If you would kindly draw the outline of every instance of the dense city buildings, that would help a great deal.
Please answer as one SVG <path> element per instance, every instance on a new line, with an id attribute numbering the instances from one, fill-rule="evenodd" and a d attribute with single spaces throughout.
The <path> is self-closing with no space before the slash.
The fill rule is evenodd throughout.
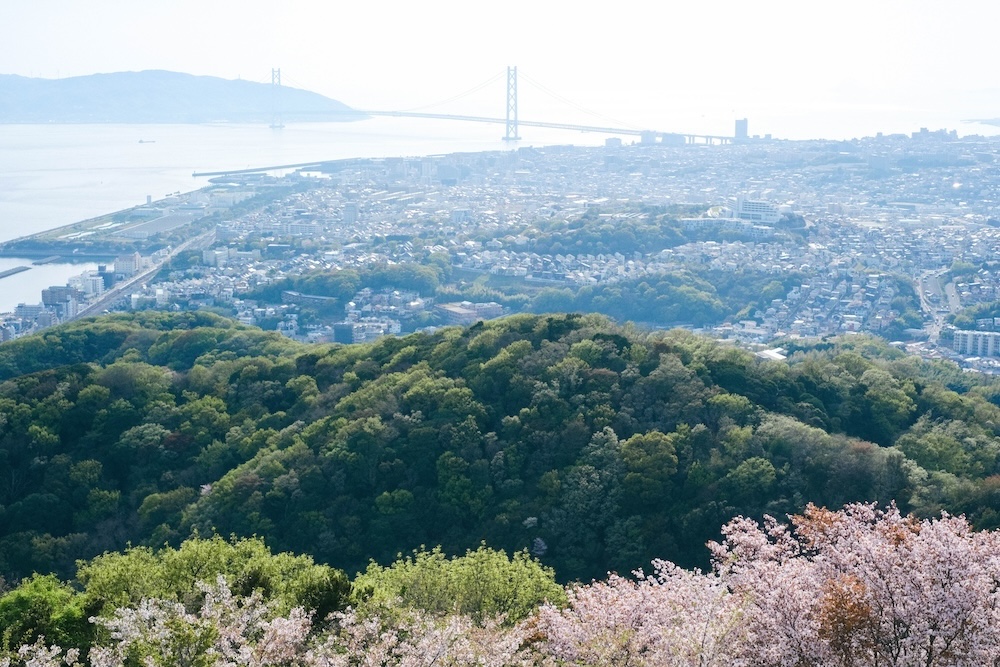
<path id="1" fill-rule="evenodd" d="M 128 227 L 184 215 L 215 221 L 212 233 L 183 253 L 174 246 L 118 255 L 107 269 L 46 290 L 39 305 L 26 304 L 4 318 L 4 336 L 15 336 L 75 317 L 104 291 L 118 289 L 110 308 L 211 308 L 305 340 L 356 341 L 428 327 L 470 323 L 518 311 L 585 308 L 656 327 L 686 326 L 745 344 L 866 331 L 881 335 L 928 356 L 971 354 L 965 333 L 949 329 L 945 320 L 965 308 L 1000 300 L 1000 162 L 1000 140 L 924 131 L 848 141 L 743 141 L 725 145 L 624 145 L 614 141 L 601 148 L 552 147 L 414 158 L 344 160 L 330 163 L 317 178 L 293 174 L 282 179 L 235 178 L 158 208 L 159 214 Z M 259 206 L 235 206 L 250 196 L 273 195 Z M 337 288 L 316 279 L 318 275 L 347 276 Z M 123 282 L 145 270 L 149 275 L 123 289 Z"/>

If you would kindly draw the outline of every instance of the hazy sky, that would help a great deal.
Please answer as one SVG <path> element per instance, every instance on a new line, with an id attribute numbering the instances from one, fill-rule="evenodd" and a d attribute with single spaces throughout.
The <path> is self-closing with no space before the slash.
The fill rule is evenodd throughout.
<path id="1" fill-rule="evenodd" d="M 933 128 L 936 119 L 1000 116 L 1000 88 L 993 78 L 1000 3 L 994 1 L 854 0 L 739 1 L 619 0 L 615 2 L 514 0 L 504 2 L 333 0 L 0 0 L 0 73 L 52 78 L 126 70 L 160 69 L 269 82 L 271 69 L 281 67 L 284 84 L 314 90 L 359 108 L 408 109 L 436 103 L 473 88 L 513 64 L 519 67 L 522 118 L 597 123 L 535 86 L 534 81 L 585 108 L 635 126 L 680 130 L 699 115 L 715 118 L 751 117 L 751 130 L 781 133 L 783 118 L 814 119 L 820 132 L 824 119 L 843 113 L 889 124 L 895 116 L 921 119 Z M 504 84 L 500 78 L 476 94 L 440 107 L 441 111 L 503 115 Z"/>

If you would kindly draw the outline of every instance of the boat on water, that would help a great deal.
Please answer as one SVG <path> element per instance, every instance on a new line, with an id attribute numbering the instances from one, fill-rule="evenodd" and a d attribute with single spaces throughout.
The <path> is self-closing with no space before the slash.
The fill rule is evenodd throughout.
<path id="1" fill-rule="evenodd" d="M 147 140 L 141 139 L 137 142 L 140 144 L 147 144 L 156 143 L 156 141 L 154 140 Z"/>

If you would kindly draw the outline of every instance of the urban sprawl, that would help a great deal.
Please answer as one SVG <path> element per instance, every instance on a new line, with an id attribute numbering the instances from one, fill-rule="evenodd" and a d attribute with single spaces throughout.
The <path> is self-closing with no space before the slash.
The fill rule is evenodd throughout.
<path id="1" fill-rule="evenodd" d="M 588 297 L 596 302 L 614 286 L 625 286 L 637 313 L 650 298 L 650 316 L 630 318 L 649 327 L 685 326 L 719 338 L 757 347 L 765 357 L 782 358 L 781 341 L 862 332 L 884 335 L 916 355 L 952 358 L 970 368 L 991 371 L 1000 352 L 1000 318 L 992 317 L 988 305 L 1000 299 L 1000 139 L 923 130 L 909 135 L 891 135 L 848 141 L 746 141 L 723 145 L 625 145 L 614 139 L 598 149 L 564 146 L 414 158 L 345 160 L 330 163 L 318 172 L 224 178 L 201 190 L 152 202 L 99 224 L 67 230 L 46 247 L 64 246 L 66 256 L 83 242 L 106 241 L 102 248 L 123 247 L 99 268 L 43 291 L 40 303 L 25 303 L 0 317 L 0 335 L 5 341 L 78 317 L 116 310 L 209 308 L 304 341 L 357 342 L 450 324 L 463 324 Z M 653 316 L 652 300 L 677 298 L 676 293 L 655 293 L 656 282 L 668 276 L 695 275 L 701 280 L 736 274 L 757 276 L 765 286 L 750 307 L 711 310 L 715 318 L 673 310 L 669 321 Z M 334 293 L 322 276 L 343 275 L 351 294 Z M 663 230 L 661 237 L 636 237 L 651 228 Z M 20 239 L 1 249 L 16 256 Z M 429 269 L 416 275 L 405 267 Z"/>

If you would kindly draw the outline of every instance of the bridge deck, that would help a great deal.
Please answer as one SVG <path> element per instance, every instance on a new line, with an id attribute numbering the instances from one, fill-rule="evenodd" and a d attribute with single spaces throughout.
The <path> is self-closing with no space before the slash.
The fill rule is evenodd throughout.
<path id="1" fill-rule="evenodd" d="M 733 141 L 733 137 L 724 136 L 666 132 L 651 130 L 643 130 L 632 128 L 621 128 L 526 120 L 518 120 L 517 124 L 521 126 L 570 130 L 574 131 L 632 136 L 644 136 L 649 135 L 661 138 L 666 137 L 683 137 L 690 143 L 695 143 L 700 140 L 709 143 L 715 142 L 726 143 Z M 488 123 L 506 125 L 508 120 L 502 118 L 449 114 L 441 114 L 418 112 L 365 110 L 360 113 L 372 116 L 402 117 L 453 120 Z"/>

